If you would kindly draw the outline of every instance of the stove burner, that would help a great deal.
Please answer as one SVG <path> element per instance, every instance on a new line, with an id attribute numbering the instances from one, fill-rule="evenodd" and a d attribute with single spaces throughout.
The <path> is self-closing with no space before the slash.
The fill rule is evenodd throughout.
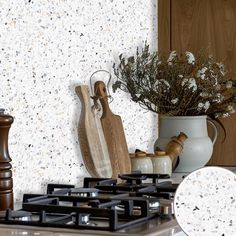
<path id="1" fill-rule="evenodd" d="M 99 190 L 95 188 L 74 188 L 72 189 L 71 189 L 70 193 L 71 195 L 75 195 L 83 197 L 94 197 L 98 196 L 98 194 Z"/>
<path id="2" fill-rule="evenodd" d="M 5 210 L 7 211 L 0 211 L 0 219 L 9 219 L 7 220 L 12 219 L 22 221 L 27 221 L 31 220 L 32 213 L 25 211 L 13 211 L 9 209 Z"/>
<path id="3" fill-rule="evenodd" d="M 159 179 L 167 179 L 171 177 L 167 174 L 156 174 L 144 173 L 138 172 L 134 172 L 130 174 L 127 174 L 119 175 L 119 179 L 120 178 L 127 181 L 127 183 L 134 184 L 141 184 L 143 180 L 150 179 L 152 179 L 153 184 L 157 184 Z"/>
<path id="4" fill-rule="evenodd" d="M 83 187 L 76 188 L 72 185 L 60 184 L 48 184 L 47 190 L 47 194 L 24 194 L 23 199 L 22 209 L 18 211 L 9 210 L 0 213 L 0 224 L 11 224 L 26 225 L 46 227 L 56 227 L 76 229 L 82 229 L 105 230 L 113 231 L 132 226 L 132 225 L 144 222 L 156 217 L 161 219 L 163 215 L 168 217 L 172 214 L 171 209 L 171 198 L 176 188 L 169 180 L 159 184 L 159 179 L 168 179 L 169 175 L 133 173 L 131 174 L 120 175 L 122 182 L 109 178 L 85 178 Z M 161 202 L 164 198 L 167 202 Z"/>
<path id="5" fill-rule="evenodd" d="M 86 188 L 92 188 L 96 186 L 101 185 L 111 186 L 116 184 L 117 182 L 117 180 L 116 179 L 106 178 L 99 178 L 89 177 L 85 177 L 84 180 L 83 187 Z"/>
<path id="6" fill-rule="evenodd" d="M 85 224 L 86 225 L 87 223 L 87 226 L 90 222 L 90 214 L 81 214 L 80 217 L 81 224 Z"/>

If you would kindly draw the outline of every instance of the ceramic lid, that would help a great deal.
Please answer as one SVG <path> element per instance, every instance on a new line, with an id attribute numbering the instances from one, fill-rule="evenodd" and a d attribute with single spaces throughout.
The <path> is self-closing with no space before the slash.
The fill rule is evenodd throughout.
<path id="1" fill-rule="evenodd" d="M 147 156 L 145 152 L 136 152 L 135 155 L 137 157 L 146 157 Z"/>
<path id="2" fill-rule="evenodd" d="M 155 151 L 155 157 L 164 157 L 168 156 L 165 151 Z"/>

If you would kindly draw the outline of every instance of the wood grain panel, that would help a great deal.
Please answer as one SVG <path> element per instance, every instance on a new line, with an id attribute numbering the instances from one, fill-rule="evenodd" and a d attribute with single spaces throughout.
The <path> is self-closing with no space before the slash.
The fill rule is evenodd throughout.
<path id="1" fill-rule="evenodd" d="M 165 7 L 170 6 L 170 12 L 171 26 L 168 28 L 171 30 L 170 35 L 171 49 L 179 52 L 192 51 L 195 53 L 204 50 L 216 57 L 220 61 L 224 62 L 229 70 L 236 71 L 236 0 L 171 0 L 170 4 L 161 7 Z M 220 136 L 215 145 L 214 152 L 209 164 L 216 165 L 229 165 L 236 166 L 236 115 L 233 116 L 222 120 L 227 132 L 227 137 L 224 143 L 222 143 L 222 132 L 220 132 Z M 168 30 L 159 29 L 160 33 Z M 161 43 L 166 40 L 162 39 Z M 164 27 L 164 25 L 160 25 L 160 27 Z"/>
<path id="2" fill-rule="evenodd" d="M 170 4 L 171 0 L 158 0 L 158 49 L 159 53 L 164 54 L 169 53 L 171 44 L 171 39 L 170 30 L 171 32 L 170 23 Z"/>

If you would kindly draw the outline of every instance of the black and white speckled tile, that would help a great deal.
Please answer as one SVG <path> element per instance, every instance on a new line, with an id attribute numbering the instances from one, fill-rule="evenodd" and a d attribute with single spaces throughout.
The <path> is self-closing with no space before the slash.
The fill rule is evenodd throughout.
<path id="1" fill-rule="evenodd" d="M 206 167 L 195 171 L 188 175 L 179 186 L 175 195 L 174 206 L 176 219 L 183 230 L 190 236 L 231 236 L 236 235 L 236 174 L 224 168 L 216 167 Z"/>
<path id="2" fill-rule="evenodd" d="M 119 0 L 9 0 L 0 2 L 0 106 L 4 108 L 16 118 L 10 132 L 9 148 L 13 163 L 14 184 L 15 200 L 21 200 L 22 192 L 42 192 L 47 181 L 79 184 L 82 180 L 81 176 L 88 174 L 83 164 L 77 137 L 77 124 L 81 108 L 79 100 L 74 91 L 75 86 L 79 84 L 89 84 L 89 76 L 96 70 L 101 68 L 111 70 L 113 61 L 122 51 L 128 54 L 135 52 L 136 45 L 142 45 L 145 39 L 155 48 L 157 36 L 156 11 L 156 1 L 131 0 L 127 1 Z M 133 149 L 138 146 L 141 150 L 151 149 L 155 135 L 153 128 L 155 124 L 155 116 L 149 112 L 147 113 L 134 103 L 129 101 L 128 95 L 117 93 L 114 97 L 114 101 L 111 105 L 115 112 L 123 117 L 125 130 L 129 147 Z"/>

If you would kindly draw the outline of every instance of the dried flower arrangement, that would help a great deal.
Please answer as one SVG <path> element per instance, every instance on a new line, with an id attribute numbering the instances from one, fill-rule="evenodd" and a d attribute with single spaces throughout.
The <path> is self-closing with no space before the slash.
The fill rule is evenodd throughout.
<path id="1" fill-rule="evenodd" d="M 118 88 L 130 94 L 132 100 L 140 104 L 141 107 L 162 115 L 173 116 L 187 116 L 206 115 L 217 122 L 222 128 L 226 135 L 225 129 L 219 118 L 229 116 L 235 112 L 234 106 L 236 102 L 236 80 L 231 73 L 225 71 L 224 65 L 218 62 L 211 56 L 201 53 L 195 57 L 190 51 L 182 55 L 178 55 L 175 50 L 170 53 L 169 57 L 159 56 L 157 52 L 150 52 L 149 47 L 146 43 L 141 53 L 137 47 L 136 55 L 126 58 L 121 54 L 119 57 L 120 61 L 118 65 L 114 63 L 113 67 L 115 76 L 117 77 L 117 81 L 113 85 L 114 93 Z"/>
<path id="2" fill-rule="evenodd" d="M 126 59 L 122 54 L 119 56 L 120 60 L 118 65 L 113 65 L 115 75 L 118 79 L 113 85 L 114 93 L 118 88 L 130 94 L 132 100 L 138 103 L 145 108 L 156 113 L 171 116 L 185 116 L 206 115 L 213 119 L 217 119 L 220 117 L 226 117 L 235 112 L 234 107 L 236 100 L 236 79 L 231 78 L 230 73 L 226 73 L 223 63 L 217 63 L 212 56 L 207 56 L 202 53 L 195 57 L 191 52 L 187 52 L 183 55 L 179 55 L 173 50 L 168 57 L 159 57 L 157 52 L 151 53 L 147 44 L 140 52 L 137 48 L 136 56 L 132 56 Z"/>
<path id="3" fill-rule="evenodd" d="M 133 101 L 139 103 L 141 107 L 162 115 L 175 116 L 189 116 L 206 115 L 210 118 L 218 122 L 225 132 L 224 127 L 218 118 L 231 116 L 230 115 L 235 112 L 234 106 L 236 102 L 236 80 L 231 73 L 225 71 L 225 67 L 222 63 L 218 63 L 214 58 L 203 53 L 199 53 L 196 57 L 190 52 L 179 55 L 173 50 L 168 57 L 164 56 L 159 56 L 157 52 L 150 52 L 149 47 L 146 43 L 144 47 L 140 52 L 137 47 L 136 55 L 126 58 L 121 54 L 119 57 L 120 61 L 118 65 L 114 63 L 113 67 L 115 76 L 117 77 L 117 81 L 113 85 L 114 93 L 118 88 L 130 94 Z"/>

